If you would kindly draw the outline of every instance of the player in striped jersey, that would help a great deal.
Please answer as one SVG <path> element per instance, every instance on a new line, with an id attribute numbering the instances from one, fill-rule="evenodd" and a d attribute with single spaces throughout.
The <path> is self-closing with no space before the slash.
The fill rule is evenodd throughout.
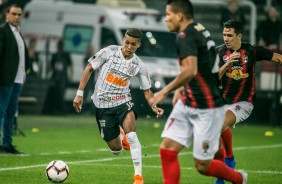
<path id="1" fill-rule="evenodd" d="M 73 102 L 73 106 L 78 113 L 81 112 L 83 100 L 83 90 L 93 70 L 98 70 L 98 76 L 95 87 L 94 93 L 91 98 L 96 107 L 96 118 L 100 133 L 103 139 L 107 142 L 108 146 L 113 154 L 119 155 L 122 149 L 122 143 L 124 149 L 130 150 L 135 170 L 134 177 L 134 184 L 143 184 L 144 182 L 142 174 L 142 161 L 141 146 L 136 134 L 136 125 L 135 120 L 137 116 L 134 108 L 134 104 L 131 100 L 130 90 L 129 87 L 131 78 L 135 76 L 139 79 L 141 89 L 144 91 L 145 97 L 152 109 L 157 115 L 158 118 L 164 113 L 163 109 L 153 106 L 148 102 L 153 95 L 152 91 L 150 90 L 151 86 L 150 77 L 144 64 L 141 60 L 134 52 L 141 46 L 142 32 L 134 28 L 130 28 L 125 34 L 122 46 L 111 45 L 98 51 L 93 57 L 89 59 L 89 63 L 86 67 L 83 73 L 76 96 Z"/>
<path id="2" fill-rule="evenodd" d="M 266 60 L 282 63 L 282 56 L 263 47 L 252 45 L 248 43 L 242 43 L 241 39 L 242 39 L 243 26 L 241 22 L 236 20 L 228 20 L 224 25 L 223 34 L 224 44 L 217 48 L 220 61 L 219 77 L 221 81 L 223 89 L 223 97 L 225 101 L 226 116 L 221 136 L 222 142 L 224 147 L 221 147 L 215 158 L 224 161 L 230 167 L 234 169 L 235 163 L 232 147 L 232 134 L 230 128 L 236 124 L 248 118 L 252 112 L 255 94 L 255 65 L 257 61 Z M 217 179 L 216 184 L 222 184 L 225 182 L 221 179 Z"/>
<path id="3" fill-rule="evenodd" d="M 162 166 L 164 184 L 180 184 L 180 167 L 178 159 L 179 152 L 184 148 L 193 145 L 193 156 L 197 170 L 203 175 L 223 178 L 235 184 L 246 184 L 247 174 L 242 171 L 237 172 L 233 170 L 220 161 L 213 159 L 216 152 L 218 151 L 220 134 L 224 121 L 224 104 L 218 88 L 218 65 L 215 61 L 216 54 L 214 41 L 210 38 L 210 32 L 202 25 L 193 20 L 193 8 L 191 2 L 187 0 L 168 0 L 166 7 L 166 21 L 168 29 L 172 32 L 178 32 L 178 39 L 177 48 L 181 72 L 173 81 L 160 91 L 154 95 L 151 101 L 152 104 L 157 104 L 163 100 L 171 91 L 176 90 L 174 99 L 178 99 L 167 121 L 164 129 L 162 135 L 163 140 L 160 146 L 160 154 Z M 216 71 L 216 75 L 212 74 Z"/>

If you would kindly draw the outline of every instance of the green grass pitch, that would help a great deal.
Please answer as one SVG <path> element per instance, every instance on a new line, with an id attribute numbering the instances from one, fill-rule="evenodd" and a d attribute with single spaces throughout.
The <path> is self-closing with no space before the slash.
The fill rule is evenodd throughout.
<path id="1" fill-rule="evenodd" d="M 26 154 L 20 156 L 8 154 L 0 154 L 0 183 L 11 184 L 46 184 L 50 183 L 45 175 L 45 168 L 50 161 L 58 159 L 65 161 L 71 170 L 68 179 L 63 183 L 68 184 L 133 184 L 133 165 L 130 156 L 130 152 L 124 150 L 119 156 L 115 156 L 108 150 L 106 145 L 99 135 L 94 116 L 79 115 L 59 116 L 41 116 L 21 115 L 18 120 L 20 129 L 25 133 L 25 137 L 18 134 L 13 137 L 14 143 L 20 151 L 22 151 Z M 282 130 L 269 126 L 261 126 L 249 125 L 243 122 L 238 125 L 232 130 L 233 134 L 234 152 L 236 160 L 236 169 L 243 169 L 247 171 L 249 176 L 249 184 L 275 184 L 282 183 Z M 162 184 L 162 179 L 158 146 L 161 141 L 160 135 L 166 119 L 144 118 L 137 119 L 137 133 L 142 146 L 143 164 L 143 175 L 146 184 Z M 192 156 L 191 149 L 184 149 L 179 156 L 181 164 L 181 184 L 213 184 L 215 179 L 211 177 L 202 176 L 195 170 Z M 265 131 L 272 131 L 274 136 L 265 136 Z M 153 125 L 159 123 L 159 127 Z"/>

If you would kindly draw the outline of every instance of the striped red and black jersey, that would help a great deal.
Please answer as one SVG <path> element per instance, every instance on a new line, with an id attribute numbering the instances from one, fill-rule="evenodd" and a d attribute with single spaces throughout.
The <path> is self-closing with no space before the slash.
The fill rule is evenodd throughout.
<path id="1" fill-rule="evenodd" d="M 223 89 L 222 94 L 226 104 L 232 104 L 241 101 L 245 101 L 253 103 L 255 96 L 255 65 L 257 61 L 266 60 L 271 60 L 273 56 L 273 52 L 263 47 L 259 46 L 252 45 L 248 43 L 242 43 L 240 49 L 236 52 L 240 52 L 241 56 L 238 62 L 233 63 L 233 65 L 229 67 L 222 77 L 221 80 L 221 84 Z M 230 54 L 234 52 L 234 50 L 228 49 L 224 44 L 217 47 L 217 52 L 220 59 L 219 65 L 222 66 L 228 61 Z"/>
<path id="2" fill-rule="evenodd" d="M 181 66 L 181 61 L 185 58 L 189 56 L 197 56 L 197 63 L 198 71 L 196 75 L 192 80 L 185 84 L 184 88 L 185 90 L 182 97 L 182 101 L 187 105 L 193 108 L 206 109 L 214 108 L 219 107 L 224 105 L 223 100 L 220 94 L 219 88 L 218 73 L 218 64 L 215 68 L 215 56 L 216 58 L 215 42 L 211 39 L 209 31 L 202 25 L 200 23 L 194 22 L 187 27 L 184 31 L 178 34 L 177 44 L 178 48 L 179 63 Z"/>

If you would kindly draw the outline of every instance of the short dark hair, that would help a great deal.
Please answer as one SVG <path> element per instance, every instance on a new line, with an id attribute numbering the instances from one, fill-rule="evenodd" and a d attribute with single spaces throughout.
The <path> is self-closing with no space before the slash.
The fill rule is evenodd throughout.
<path id="1" fill-rule="evenodd" d="M 134 38 L 138 38 L 140 42 L 141 38 L 142 40 L 143 35 L 142 31 L 138 30 L 140 29 L 133 28 L 129 28 L 129 30 L 128 28 L 125 34 L 126 35 L 127 35 Z"/>
<path id="2" fill-rule="evenodd" d="M 243 32 L 243 25 L 241 21 L 239 20 L 238 20 L 233 19 L 229 20 L 223 24 L 224 28 L 233 28 L 235 33 L 238 34 L 242 34 Z"/>
<path id="3" fill-rule="evenodd" d="M 13 9 L 13 7 L 22 9 L 20 5 L 16 4 L 12 4 L 10 5 L 6 8 L 6 12 L 9 13 L 11 9 L 12 7 Z"/>
<path id="4" fill-rule="evenodd" d="M 194 12 L 192 3 L 188 0 L 168 0 L 167 3 L 168 6 L 169 4 L 172 8 L 172 11 L 175 12 L 179 12 L 183 13 L 186 19 L 193 19 L 194 17 Z"/>

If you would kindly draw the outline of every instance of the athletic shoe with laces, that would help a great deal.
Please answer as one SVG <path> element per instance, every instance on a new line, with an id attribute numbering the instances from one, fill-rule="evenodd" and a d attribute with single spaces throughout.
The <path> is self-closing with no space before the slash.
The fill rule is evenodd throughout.
<path id="1" fill-rule="evenodd" d="M 16 147 L 11 145 L 10 147 L 2 147 L 3 149 L 6 153 L 17 154 L 23 154 L 23 153 L 19 151 L 15 148 Z"/>
<path id="2" fill-rule="evenodd" d="M 134 183 L 132 184 L 144 184 L 144 182 L 143 177 L 139 175 L 135 175 L 134 178 Z"/>
<path id="3" fill-rule="evenodd" d="M 128 150 L 130 150 L 130 144 L 129 144 L 125 134 L 123 130 L 120 128 L 120 133 L 123 137 L 122 141 L 122 145 L 123 149 Z"/>
<path id="4" fill-rule="evenodd" d="M 241 175 L 243 179 L 242 184 L 247 184 L 248 183 L 247 180 L 248 175 L 245 171 L 241 170 L 236 171 Z"/>

